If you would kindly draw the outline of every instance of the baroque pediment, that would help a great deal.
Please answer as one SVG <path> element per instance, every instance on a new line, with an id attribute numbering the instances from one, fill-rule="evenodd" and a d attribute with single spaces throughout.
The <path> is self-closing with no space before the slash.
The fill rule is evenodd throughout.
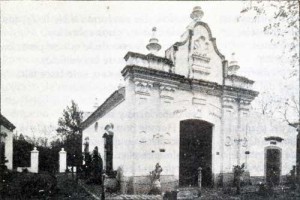
<path id="1" fill-rule="evenodd" d="M 174 69 L 175 73 L 183 75 L 186 77 L 196 79 L 200 79 L 222 83 L 222 67 L 225 57 L 221 54 L 217 48 L 216 44 L 216 40 L 212 36 L 210 29 L 207 24 L 201 21 L 193 21 L 188 27 L 186 33 L 184 33 L 181 39 L 181 42 L 177 42 L 172 46 L 166 50 L 166 57 L 173 61 L 175 67 Z"/>

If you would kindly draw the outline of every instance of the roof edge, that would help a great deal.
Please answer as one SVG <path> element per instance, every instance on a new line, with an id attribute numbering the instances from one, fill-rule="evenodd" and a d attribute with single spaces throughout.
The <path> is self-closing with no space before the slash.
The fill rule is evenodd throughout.
<path id="1" fill-rule="evenodd" d="M 104 103 L 99 106 L 89 117 L 82 122 L 80 126 L 81 126 L 82 130 L 87 128 L 87 127 L 93 123 L 99 118 L 103 117 L 106 114 L 114 107 L 119 104 L 123 101 L 125 100 L 125 87 L 123 87 L 115 91 L 106 99 Z"/>
<path id="2" fill-rule="evenodd" d="M 139 53 L 129 51 L 129 53 L 128 51 L 124 57 L 125 61 L 127 61 L 129 57 L 136 57 L 148 60 L 151 59 L 152 59 L 164 62 L 166 64 L 173 66 L 173 62 L 167 58 L 158 56 L 153 54 L 147 54 L 147 55 Z"/>
<path id="3" fill-rule="evenodd" d="M 0 125 L 4 125 L 3 126 L 11 131 L 12 131 L 16 128 L 14 124 L 13 124 L 6 118 L 0 113 Z"/>

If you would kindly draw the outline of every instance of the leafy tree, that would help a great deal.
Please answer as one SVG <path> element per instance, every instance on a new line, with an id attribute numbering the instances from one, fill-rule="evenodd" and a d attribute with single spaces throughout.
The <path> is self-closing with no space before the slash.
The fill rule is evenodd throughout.
<path id="1" fill-rule="evenodd" d="M 294 85 L 295 84 L 300 85 L 299 72 L 299 0 L 282 1 L 280 0 L 267 1 L 259 0 L 257 1 L 249 1 L 245 3 L 245 8 L 241 11 L 241 15 L 238 20 L 239 20 L 246 15 L 252 15 L 254 22 L 260 18 L 264 18 L 267 22 L 263 27 L 263 32 L 272 36 L 271 42 L 279 46 L 279 45 L 284 47 L 282 54 L 285 57 L 289 59 L 290 67 L 286 70 L 289 74 L 281 76 L 285 79 L 285 90 L 290 92 L 291 88 L 288 86 L 292 81 L 293 87 L 299 89 L 287 97 L 279 99 L 278 110 L 281 114 L 281 118 L 290 125 L 298 126 L 297 147 L 297 181 L 300 186 L 300 131 L 299 127 L 300 121 L 299 100 L 300 102 L 299 87 Z M 278 96 L 282 96 L 280 93 Z"/>
<path id="2" fill-rule="evenodd" d="M 276 94 L 272 92 L 265 88 L 261 89 L 261 90 L 259 95 L 253 103 L 254 109 L 254 110 L 263 115 L 265 115 L 271 117 L 275 116 L 279 114 L 279 109 L 281 102 L 280 103 L 280 98 L 275 95 Z"/>
<path id="3" fill-rule="evenodd" d="M 300 119 L 300 113 L 299 102 L 297 98 L 294 95 L 290 97 L 282 100 L 282 102 L 280 102 L 280 106 L 278 107 L 278 111 L 281 115 L 282 120 L 288 124 L 293 126 L 293 124 L 297 123 L 297 120 Z"/>
<path id="4" fill-rule="evenodd" d="M 263 32 L 271 36 L 272 36 L 271 41 L 272 43 L 285 46 L 284 47 L 283 55 L 289 58 L 291 67 L 289 76 L 297 76 L 299 72 L 298 70 L 299 62 L 299 1 L 295 0 L 286 1 L 278 0 L 268 1 L 259 0 L 255 1 L 249 1 L 245 2 L 245 8 L 241 12 L 241 16 L 237 19 L 240 20 L 245 15 L 252 16 L 254 21 L 264 18 L 264 20 L 267 20 L 263 27 Z"/>
<path id="5" fill-rule="evenodd" d="M 39 170 L 48 172 L 52 174 L 56 174 L 55 173 L 58 169 L 58 162 L 59 164 L 58 154 L 59 150 L 54 149 L 54 148 L 42 146 L 38 146 L 37 148 L 39 152 Z"/>
<path id="6" fill-rule="evenodd" d="M 15 135 L 13 139 L 13 151 L 14 149 L 13 156 L 13 162 L 15 167 L 29 167 L 30 165 L 30 151 L 33 149 L 34 145 L 28 141 L 27 141 L 23 135 L 23 134 L 18 135 L 20 136 Z"/>
<path id="7" fill-rule="evenodd" d="M 67 107 L 63 112 L 63 117 L 59 118 L 58 123 L 59 128 L 58 126 L 57 132 L 63 136 L 67 137 L 71 135 L 73 135 L 80 134 L 81 128 L 80 130 L 80 125 L 82 121 L 82 115 L 83 115 L 82 111 L 80 111 L 78 106 L 72 99 L 70 108 L 68 105 Z"/>
<path id="8" fill-rule="evenodd" d="M 81 165 L 82 157 L 81 151 L 82 143 L 82 135 L 80 125 L 82 121 L 82 117 L 83 113 L 79 109 L 78 105 L 72 100 L 71 102 L 71 106 L 67 106 L 67 108 L 63 110 L 63 115 L 58 121 L 58 126 L 57 130 L 58 134 L 62 137 L 64 142 L 65 148 L 67 152 L 67 162 L 71 164 L 72 166 L 72 172 L 73 170 L 73 166 L 79 166 Z"/>
<path id="9" fill-rule="evenodd" d="M 285 1 L 277 0 L 269 1 L 258 0 L 254 1 L 245 1 L 245 7 L 241 10 L 241 14 L 238 19 L 238 22 L 247 16 L 252 18 L 254 22 L 261 20 L 260 23 L 263 24 L 262 29 L 263 32 L 271 36 L 270 42 L 279 47 L 283 47 L 282 54 L 283 57 L 288 58 L 290 67 L 286 69 L 287 74 L 283 74 L 281 75 L 285 82 L 284 84 L 284 88 L 289 94 L 285 97 L 281 94 L 269 94 L 269 89 L 260 93 L 257 109 L 259 110 L 264 114 L 275 116 L 290 124 L 300 119 L 299 105 L 299 90 L 294 92 L 296 82 L 300 81 L 299 76 L 299 1 L 295 0 Z"/>

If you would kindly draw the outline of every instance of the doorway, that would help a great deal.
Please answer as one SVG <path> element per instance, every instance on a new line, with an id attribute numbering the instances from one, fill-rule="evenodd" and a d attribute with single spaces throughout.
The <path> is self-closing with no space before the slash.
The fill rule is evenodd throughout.
<path id="1" fill-rule="evenodd" d="M 266 182 L 271 185 L 279 185 L 280 181 L 281 169 L 281 149 L 277 148 L 267 148 L 265 153 L 266 165 L 265 163 L 266 171 Z"/>
<path id="2" fill-rule="evenodd" d="M 205 121 L 192 119 L 180 121 L 180 153 L 179 163 L 180 161 L 179 170 L 179 185 L 183 187 L 190 186 L 198 186 L 198 168 L 201 167 L 202 169 L 202 187 L 210 187 L 213 185 L 212 176 L 212 131 L 213 125 Z"/>

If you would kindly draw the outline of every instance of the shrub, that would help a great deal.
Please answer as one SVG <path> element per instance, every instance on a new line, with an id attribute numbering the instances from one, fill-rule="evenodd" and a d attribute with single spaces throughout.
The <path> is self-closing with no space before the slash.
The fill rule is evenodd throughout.
<path id="1" fill-rule="evenodd" d="M 29 172 L 27 168 L 23 168 L 25 169 L 22 169 L 23 174 L 24 173 L 28 173 Z"/>
<path id="2" fill-rule="evenodd" d="M 14 172 L 10 178 L 9 183 L 7 187 L 7 195 L 10 197 L 18 199 L 21 198 L 21 199 L 25 198 L 26 199 L 34 197 L 39 196 L 41 195 L 41 191 L 43 191 L 43 194 L 47 194 L 48 196 L 52 194 L 56 187 L 56 178 L 53 176 L 49 174 L 44 174 L 22 173 L 16 173 Z"/>
<path id="3" fill-rule="evenodd" d="M 236 186 L 237 190 L 236 189 L 236 194 L 240 194 L 241 190 L 240 192 L 241 188 L 241 176 L 243 175 L 244 171 L 244 167 L 245 167 L 244 163 L 240 166 L 238 165 L 234 166 L 233 170 L 234 172 L 234 185 Z"/>
<path id="4" fill-rule="evenodd" d="M 272 187 L 268 187 L 267 185 L 263 183 L 259 183 L 259 187 L 258 194 L 262 196 L 271 196 L 274 192 Z"/>
<path id="5" fill-rule="evenodd" d="M 88 184 L 92 184 L 90 183 L 96 184 L 100 184 L 101 186 L 102 182 L 103 164 L 102 158 L 101 157 L 98 151 L 98 147 L 96 146 L 93 151 L 93 153 L 91 157 L 91 161 L 88 161 L 91 163 L 87 164 L 91 166 L 87 166 L 86 170 L 89 170 L 87 171 L 86 171 L 89 176 L 87 181 L 85 182 Z"/>
<path id="6" fill-rule="evenodd" d="M 7 185 L 9 177 L 9 173 L 7 168 L 5 164 L 5 159 L 3 159 L 2 161 L 1 159 L 0 166 L 0 197 L 2 198 L 6 195 L 7 191 Z"/>

